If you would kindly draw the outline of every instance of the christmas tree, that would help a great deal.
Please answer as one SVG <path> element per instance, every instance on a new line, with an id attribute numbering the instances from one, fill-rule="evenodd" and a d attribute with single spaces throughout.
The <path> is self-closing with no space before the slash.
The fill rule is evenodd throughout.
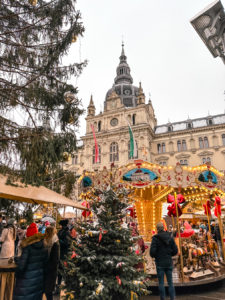
<path id="1" fill-rule="evenodd" d="M 64 264 L 64 273 L 63 271 L 64 282 L 65 298 L 67 299 L 92 300 L 96 299 L 107 300 L 117 300 L 122 299 L 124 300 L 137 299 L 139 295 L 147 294 L 147 283 L 145 280 L 145 275 L 143 271 L 137 270 L 136 266 L 143 261 L 142 257 L 137 255 L 133 249 L 138 237 L 133 237 L 131 233 L 131 229 L 127 228 L 126 223 L 123 223 L 123 219 L 126 215 L 126 209 L 128 205 L 128 191 L 121 187 L 111 187 L 105 190 L 95 190 L 92 194 L 91 208 L 97 219 L 93 221 L 87 220 L 79 224 L 78 228 L 79 236 L 77 241 L 73 243 L 68 256 Z"/>
<path id="2" fill-rule="evenodd" d="M 69 159 L 68 153 L 73 153 L 76 149 L 76 137 L 74 133 L 78 123 L 78 119 L 83 111 L 80 107 L 80 102 L 76 95 L 77 87 L 66 82 L 72 77 L 78 77 L 86 63 L 72 61 L 67 65 L 63 64 L 63 59 L 68 53 L 70 46 L 83 34 L 84 30 L 80 12 L 76 9 L 74 0 L 56 0 L 52 1 L 46 0 L 2 0 L 0 6 L 0 40 L 1 44 L 0 59 L 0 139 L 0 172 L 11 176 L 12 182 L 15 176 L 22 178 L 24 182 L 31 184 L 44 185 L 61 192 L 61 185 L 66 188 L 65 194 L 69 193 L 74 182 L 73 175 L 63 170 L 62 162 Z M 65 182 L 71 182 L 71 186 L 65 186 Z"/>

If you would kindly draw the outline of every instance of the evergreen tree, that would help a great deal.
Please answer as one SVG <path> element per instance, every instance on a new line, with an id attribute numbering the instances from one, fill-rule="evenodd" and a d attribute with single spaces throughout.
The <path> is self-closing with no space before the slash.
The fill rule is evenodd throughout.
<path id="1" fill-rule="evenodd" d="M 87 220 L 87 222 L 80 223 L 77 229 L 79 233 L 78 240 L 72 244 L 71 250 L 66 261 L 64 263 L 64 270 L 63 275 L 65 283 L 64 287 L 67 299 L 92 300 L 96 299 L 107 300 L 116 300 L 121 299 L 126 300 L 130 300 L 132 294 L 136 300 L 139 295 L 148 294 L 144 271 L 138 271 L 135 267 L 139 262 L 143 261 L 142 257 L 137 256 L 133 248 L 138 237 L 132 237 L 131 230 L 122 224 L 122 220 L 126 214 L 126 208 L 128 205 L 128 191 L 123 188 L 110 187 L 110 189 L 94 191 L 92 210 L 97 218 L 97 221 L 92 222 Z"/>
<path id="2" fill-rule="evenodd" d="M 70 174 L 62 169 L 62 162 L 68 159 L 68 153 L 72 153 L 76 148 L 75 128 L 78 124 L 78 119 L 83 111 L 80 107 L 80 102 L 76 95 L 78 88 L 66 82 L 72 76 L 79 76 L 85 64 L 73 62 L 67 66 L 61 62 L 68 52 L 72 42 L 76 42 L 77 38 L 83 34 L 84 30 L 79 11 L 75 9 L 75 0 L 1 0 L 0 5 L 0 130 L 0 172 L 22 177 L 25 182 L 31 184 L 43 184 L 60 192 L 60 186 L 65 185 L 69 175 L 70 183 L 72 178 Z M 72 187 L 67 187 L 69 191 Z"/>

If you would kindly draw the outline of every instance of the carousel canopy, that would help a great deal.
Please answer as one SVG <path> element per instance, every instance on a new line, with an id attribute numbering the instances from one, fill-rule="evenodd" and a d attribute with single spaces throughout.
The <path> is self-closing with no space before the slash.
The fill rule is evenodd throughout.
<path id="1" fill-rule="evenodd" d="M 66 197 L 42 186 L 38 187 L 29 185 L 25 186 L 22 182 L 18 182 L 13 185 L 7 185 L 7 176 L 0 175 L 0 197 L 18 201 L 22 202 L 26 202 L 36 204 L 47 204 L 51 203 L 65 206 L 69 206 L 80 209 L 84 210 L 86 208 L 74 200 L 73 201 Z"/>

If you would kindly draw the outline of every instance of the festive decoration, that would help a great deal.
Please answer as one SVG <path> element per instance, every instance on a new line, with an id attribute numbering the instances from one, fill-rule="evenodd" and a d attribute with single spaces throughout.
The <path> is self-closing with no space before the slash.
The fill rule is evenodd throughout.
<path id="1" fill-rule="evenodd" d="M 183 232 L 180 234 L 181 238 L 188 238 L 192 236 L 194 233 L 195 235 L 195 232 L 192 228 L 190 224 L 186 221 L 184 223 L 184 228 L 185 228 Z"/>
<path id="2" fill-rule="evenodd" d="M 208 200 L 207 199 L 206 204 L 203 204 L 204 210 L 205 215 L 208 216 L 208 215 L 211 216 L 211 207 L 210 200 Z"/>
<path id="3" fill-rule="evenodd" d="M 117 281 L 120 286 L 122 282 L 119 276 L 116 276 Z"/>
<path id="4" fill-rule="evenodd" d="M 91 211 L 88 210 L 87 212 L 86 210 L 82 212 L 82 216 L 86 218 L 86 217 L 90 216 L 91 212 Z M 90 207 L 90 206 L 89 202 L 85 201 L 84 201 L 80 204 L 83 206 L 84 206 L 89 209 Z"/>
<path id="5" fill-rule="evenodd" d="M 64 95 L 64 99 L 66 103 L 70 104 L 74 102 L 76 99 L 75 95 L 74 94 L 70 92 L 66 92 Z"/>
<path id="6" fill-rule="evenodd" d="M 103 286 L 101 282 L 100 282 L 96 290 L 96 295 L 99 295 L 101 292 L 103 288 Z"/>
<path id="7" fill-rule="evenodd" d="M 75 43 L 77 40 L 77 36 L 75 35 L 73 35 L 72 39 L 72 43 Z"/>
<path id="8" fill-rule="evenodd" d="M 128 121 L 127 119 L 127 122 L 129 127 L 130 143 L 130 152 L 129 157 L 132 159 L 137 157 L 137 146 L 136 142 L 134 138 L 133 132 L 130 124 Z"/>
<path id="9" fill-rule="evenodd" d="M 37 0 L 29 0 L 29 3 L 34 6 L 38 5 L 37 4 Z"/>
<path id="10" fill-rule="evenodd" d="M 169 194 L 167 198 L 167 203 L 171 203 L 173 204 L 167 207 L 168 211 L 168 216 L 172 216 L 176 217 L 176 206 L 175 199 L 173 195 Z M 185 200 L 183 196 L 184 195 L 178 194 L 177 197 L 177 202 L 178 216 L 181 216 L 182 215 L 182 211 L 180 205 L 181 204 L 185 202 Z"/>
<path id="11" fill-rule="evenodd" d="M 72 259 L 76 257 L 78 255 L 74 252 L 76 251 L 73 251 L 71 257 Z"/>
<path id="12" fill-rule="evenodd" d="M 221 215 L 221 201 L 220 197 L 216 196 L 215 199 L 215 203 L 214 204 L 215 206 L 214 213 L 217 218 L 219 214 L 220 217 Z"/>

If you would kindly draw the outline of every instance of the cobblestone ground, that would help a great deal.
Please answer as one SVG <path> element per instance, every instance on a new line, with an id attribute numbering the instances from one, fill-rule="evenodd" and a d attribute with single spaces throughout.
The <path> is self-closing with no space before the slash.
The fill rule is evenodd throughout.
<path id="1" fill-rule="evenodd" d="M 183 290 L 177 290 L 177 295 L 176 300 L 225 300 L 225 280 L 217 284 L 216 284 L 209 286 L 205 286 L 199 287 L 193 290 L 187 290 L 181 289 Z M 139 300 L 158 300 L 160 299 L 158 295 L 157 296 L 157 291 L 155 290 L 152 295 L 143 297 Z M 60 300 L 60 298 L 56 296 L 55 295 L 54 300 Z M 120 300 L 124 300 L 122 299 L 117 299 Z"/>

